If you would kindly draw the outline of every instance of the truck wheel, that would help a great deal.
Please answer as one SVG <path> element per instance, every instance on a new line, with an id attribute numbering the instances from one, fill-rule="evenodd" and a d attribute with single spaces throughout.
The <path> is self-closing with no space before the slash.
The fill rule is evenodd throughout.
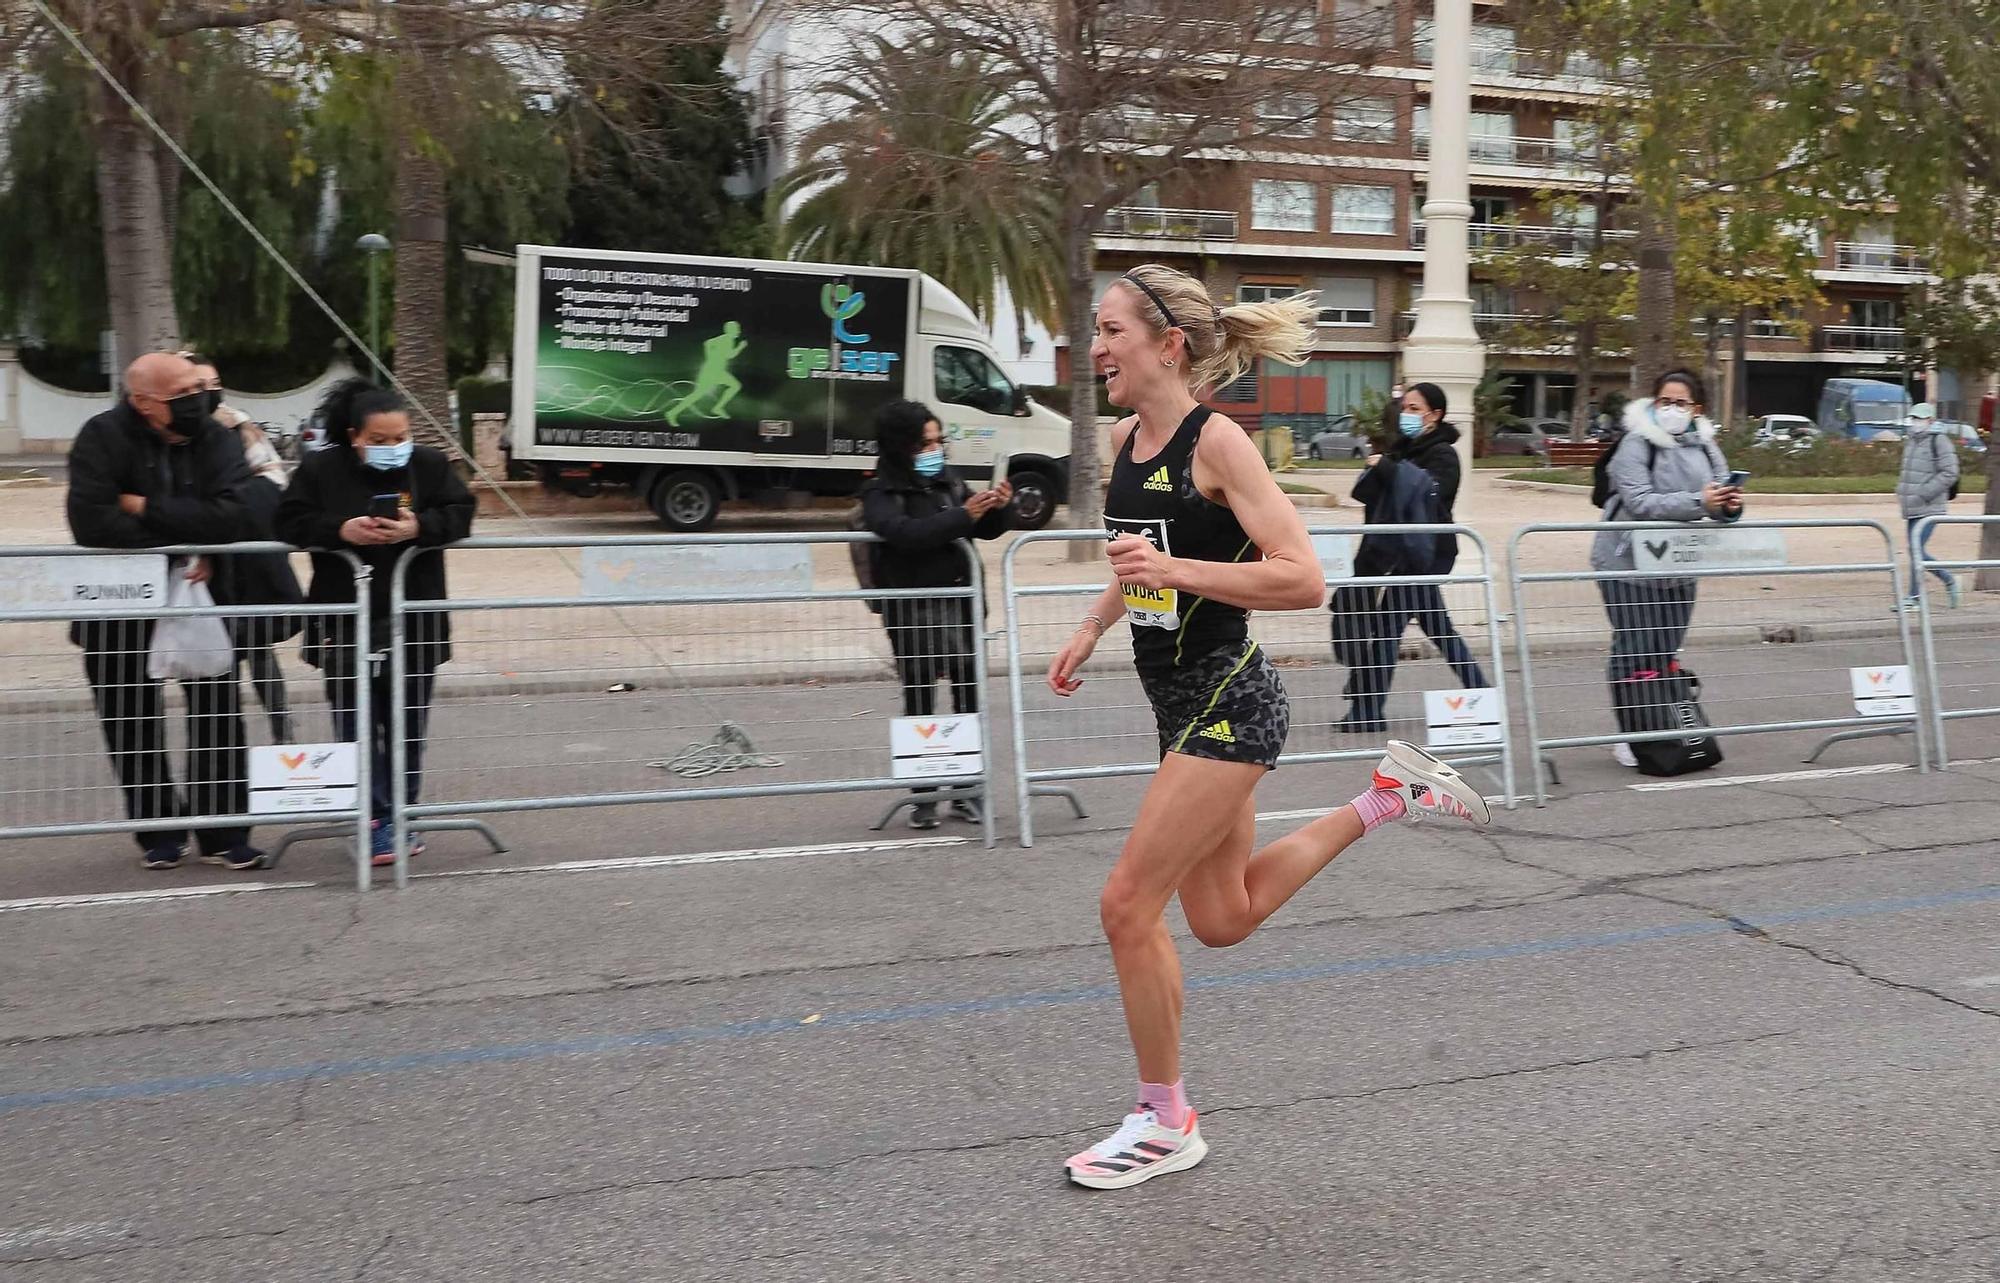
<path id="1" fill-rule="evenodd" d="M 664 527 L 679 533 L 702 532 L 712 526 L 719 512 L 721 497 L 719 487 L 709 474 L 698 470 L 686 469 L 667 474 L 655 486 L 650 497 L 651 506 Z"/>
<path id="2" fill-rule="evenodd" d="M 1022 470 L 1011 473 L 1009 479 L 1015 491 L 1013 502 L 1015 528 L 1030 531 L 1043 529 L 1051 522 L 1060 499 L 1054 479 L 1044 472 L 1033 470 Z"/>

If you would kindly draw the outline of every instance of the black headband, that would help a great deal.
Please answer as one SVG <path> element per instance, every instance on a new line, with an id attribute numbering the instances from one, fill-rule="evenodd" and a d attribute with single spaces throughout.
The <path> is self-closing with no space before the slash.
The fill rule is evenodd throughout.
<path id="1" fill-rule="evenodd" d="M 1157 293 L 1142 280 L 1128 271 L 1122 278 L 1138 287 L 1161 312 L 1169 328 L 1182 328 L 1171 311 Z"/>

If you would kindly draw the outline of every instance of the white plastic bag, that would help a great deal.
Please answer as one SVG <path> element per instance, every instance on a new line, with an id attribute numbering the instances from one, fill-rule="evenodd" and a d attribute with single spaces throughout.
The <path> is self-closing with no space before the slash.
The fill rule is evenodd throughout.
<path id="1" fill-rule="evenodd" d="M 156 621 L 147 659 L 147 674 L 153 680 L 176 679 L 181 680 L 216 679 L 234 671 L 235 652 L 225 620 L 212 616 L 172 616 Z M 212 608 L 215 604 L 205 584 L 192 582 L 185 577 L 186 561 L 177 558 L 170 567 L 165 604 L 169 607 Z"/>

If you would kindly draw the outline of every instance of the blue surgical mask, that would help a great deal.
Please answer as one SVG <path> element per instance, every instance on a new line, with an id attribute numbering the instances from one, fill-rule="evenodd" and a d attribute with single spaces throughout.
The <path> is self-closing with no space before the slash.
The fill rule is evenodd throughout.
<path id="1" fill-rule="evenodd" d="M 919 452 L 913 459 L 913 469 L 917 475 L 925 477 L 935 477 L 941 474 L 945 461 L 945 455 L 942 447 L 936 447 Z"/>
<path id="2" fill-rule="evenodd" d="M 413 455 L 413 442 L 406 440 L 400 443 L 388 445 L 371 444 L 364 447 L 364 461 L 368 468 L 384 471 L 397 470 L 408 465 Z"/>
<path id="3" fill-rule="evenodd" d="M 1398 429 L 1404 437 L 1414 437 L 1420 434 L 1424 429 L 1424 416 L 1418 413 L 1405 411 L 1398 416 Z"/>

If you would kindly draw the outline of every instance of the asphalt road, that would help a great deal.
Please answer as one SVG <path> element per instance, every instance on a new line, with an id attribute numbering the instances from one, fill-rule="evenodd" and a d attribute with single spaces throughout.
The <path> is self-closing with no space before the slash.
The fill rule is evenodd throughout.
<path id="1" fill-rule="evenodd" d="M 780 843 L 851 841 L 876 807 L 866 800 L 695 805 L 510 819 L 517 853 L 497 862 L 444 838 L 423 871 L 408 891 L 354 895 L 329 854 L 234 884 L 327 883 L 189 899 L 0 908 L 0 1277 L 9 1280 L 754 1280 L 1147 1277 L 1386 1280 L 1986 1280 L 2000 1271 L 1991 1203 L 2000 1094 L 1992 1053 L 2000 976 L 1996 766 L 1917 776 L 1886 741 L 1850 746 L 1843 767 L 1875 763 L 1883 772 L 1641 793 L 1593 752 L 1555 805 L 1501 814 L 1488 836 L 1439 825 L 1391 829 L 1348 854 L 1244 947 L 1213 953 L 1184 942 L 1190 983 L 1188 1078 L 1214 1152 L 1203 1168 L 1118 1194 L 1067 1188 L 1057 1164 L 1118 1121 L 1132 1078 L 1094 905 L 1137 783 L 1090 784 L 1091 821 L 1047 820 L 1032 851 L 962 841 L 781 854 Z M 1342 763 L 1280 771 L 1260 798 L 1267 809 L 1334 805 L 1357 788 L 1363 768 Z M 749 848 L 774 857 L 591 871 L 493 871 L 566 859 Z M 154 889 L 214 882 L 192 868 L 141 883 L 116 841 L 37 853 Z M 1730 772 L 1784 766 L 1775 744 L 1731 758 Z"/>

